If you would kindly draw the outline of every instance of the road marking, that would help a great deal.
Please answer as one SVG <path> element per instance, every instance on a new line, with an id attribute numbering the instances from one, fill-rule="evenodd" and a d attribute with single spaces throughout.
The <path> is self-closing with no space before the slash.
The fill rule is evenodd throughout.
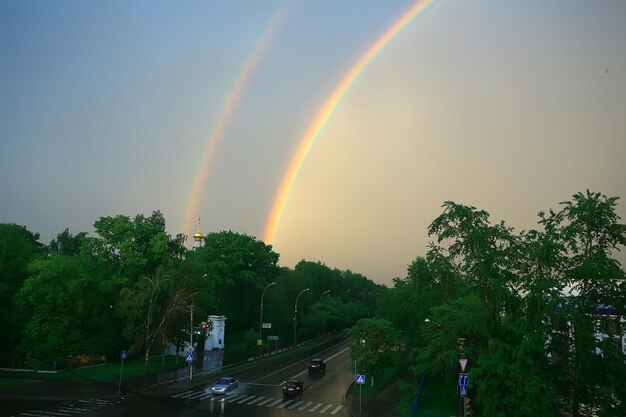
<path id="1" fill-rule="evenodd" d="M 319 403 L 315 405 L 315 406 L 308 410 L 310 412 L 314 412 L 318 408 L 323 405 L 323 403 Z"/>
<path id="2" fill-rule="evenodd" d="M 312 404 L 314 403 L 311 402 L 309 402 L 303 406 L 302 407 L 297 410 L 300 411 L 301 411 L 305 409 Z"/>
<path id="3" fill-rule="evenodd" d="M 252 405 L 259 401 L 260 401 L 266 397 L 263 396 L 259 396 L 259 397 L 247 403 L 246 405 Z"/>
<path id="4" fill-rule="evenodd" d="M 320 412 L 320 413 L 324 413 L 330 408 L 334 405 L 330 404 L 328 405 L 323 409 Z"/>
<path id="5" fill-rule="evenodd" d="M 342 407 L 343 409 L 343 405 L 338 405 L 340 406 L 336 406 L 338 407 L 332 411 L 331 414 L 336 414 Z"/>
<path id="6" fill-rule="evenodd" d="M 190 390 L 186 391 L 185 391 L 175 395 L 173 395 L 170 397 L 178 398 L 186 395 L 192 393 L 190 392 L 194 392 Z"/>
<path id="7" fill-rule="evenodd" d="M 248 401 L 249 400 L 255 397 L 255 395 L 251 395 L 253 396 L 250 396 L 241 400 L 242 401 L 237 401 L 238 404 L 241 404 Z"/>
<path id="8" fill-rule="evenodd" d="M 200 397 L 205 395 L 206 393 L 202 391 L 198 392 L 193 394 L 194 395 L 190 395 L 189 394 L 188 399 L 196 399 Z"/>
<path id="9" fill-rule="evenodd" d="M 255 405 L 260 406 L 261 406 L 275 399 L 273 398 L 267 398 L 267 399 L 262 402 L 261 402 Z"/>
<path id="10" fill-rule="evenodd" d="M 350 349 L 350 347 L 348 347 L 331 356 L 325 359 L 325 361 L 328 361 L 336 357 L 346 351 Z M 298 379 L 298 377 L 305 374 L 306 373 L 308 373 L 308 369 L 306 370 L 301 372 L 297 374 L 290 378 L 291 379 Z"/>
<path id="11" fill-rule="evenodd" d="M 227 399 L 225 399 L 225 401 L 231 403 L 240 399 L 246 396 L 244 395 L 246 394 L 238 394 L 240 395 L 236 395 Z"/>
<path id="12" fill-rule="evenodd" d="M 82 411 L 78 411 L 70 408 L 64 407 L 58 407 L 57 410 L 66 411 L 66 412 L 75 413 L 82 413 Z"/>
<path id="13" fill-rule="evenodd" d="M 294 404 L 288 407 L 289 410 L 293 409 L 298 406 L 302 404 L 305 401 L 299 401 Z"/>
<path id="14" fill-rule="evenodd" d="M 282 399 L 278 398 L 280 399 L 278 399 L 273 402 L 269 404 L 267 404 L 267 407 L 272 407 L 282 401 Z"/>
<path id="15" fill-rule="evenodd" d="M 212 393 L 205 393 L 199 397 L 195 398 L 198 399 L 203 400 L 207 399 L 214 396 L 213 395 Z"/>
<path id="16" fill-rule="evenodd" d="M 49 411 L 45 411 L 46 414 L 55 415 L 66 416 L 70 416 L 71 414 L 64 413 L 60 412 Z"/>
<path id="17" fill-rule="evenodd" d="M 283 408 L 294 401 L 295 400 L 289 400 L 285 402 L 284 402 L 280 405 L 276 408 Z"/>

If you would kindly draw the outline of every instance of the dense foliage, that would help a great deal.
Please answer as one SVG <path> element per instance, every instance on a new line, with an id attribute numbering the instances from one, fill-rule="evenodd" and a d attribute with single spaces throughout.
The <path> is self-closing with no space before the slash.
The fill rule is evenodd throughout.
<path id="1" fill-rule="evenodd" d="M 533 416 L 557 416 L 564 412 L 574 416 L 626 416 L 626 391 L 621 383 L 626 377 L 626 365 L 622 349 L 626 300 L 626 275 L 613 254 L 626 244 L 626 228 L 615 212 L 617 199 L 588 191 L 575 194 L 571 201 L 562 202 L 560 210 L 539 213 L 539 229 L 516 233 L 503 222 L 492 224 L 487 212 L 451 202 L 443 203 L 444 212 L 431 223 L 428 232 L 433 240 L 425 258 L 419 257 L 410 265 L 406 279 L 395 279 L 395 289 L 386 293 L 380 303 L 381 313 L 403 331 L 412 348 L 412 370 L 416 378 L 408 389 L 408 402 L 418 393 L 424 375 L 456 385 L 460 354 L 469 360 L 469 391 L 477 410 L 490 417 Z"/>
<path id="2" fill-rule="evenodd" d="M 320 263 L 302 261 L 293 269 L 278 267 L 279 256 L 270 246 L 251 236 L 230 231 L 210 233 L 204 237 L 203 246 L 195 250 L 186 250 L 183 235 L 171 236 L 166 232 L 165 217 L 157 211 L 149 215 L 103 217 L 94 222 L 95 236 L 89 236 L 84 232 L 73 235 L 67 228 L 46 246 L 38 242 L 39 236 L 18 225 L 0 223 L 0 303 L 4 341 L 0 348 L 1 361 L 4 366 L 63 366 L 78 355 L 99 355 L 116 361 L 121 350 L 128 350 L 131 355 L 143 356 L 147 365 L 150 355 L 163 353 L 169 344 L 181 347 L 189 338 L 189 325 L 192 308 L 195 330 L 211 314 L 228 316 L 226 342 L 231 359 L 257 353 L 261 295 L 269 283 L 276 282 L 265 295 L 263 321 L 272 323 L 272 328 L 263 333 L 279 336 L 280 347 L 290 346 L 294 341 L 294 303 L 298 293 L 309 287 L 299 300 L 297 341 L 330 331 L 350 327 L 358 319 L 372 314 L 375 308 L 375 299 L 381 287 L 359 274 L 332 269 Z"/>

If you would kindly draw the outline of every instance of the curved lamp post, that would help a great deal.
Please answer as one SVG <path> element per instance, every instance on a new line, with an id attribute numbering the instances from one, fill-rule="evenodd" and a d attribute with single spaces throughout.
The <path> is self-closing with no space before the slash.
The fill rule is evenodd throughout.
<path id="1" fill-rule="evenodd" d="M 294 312 L 294 319 L 293 317 L 294 325 L 294 349 L 296 348 L 297 338 L 296 339 L 297 333 L 297 306 L 299 297 L 305 292 L 310 290 L 309 289 L 308 287 L 300 292 L 296 298 Z"/>
<path id="2" fill-rule="evenodd" d="M 263 307 L 263 303 L 264 295 L 268 288 L 274 285 L 275 285 L 276 282 L 270 282 L 265 288 L 262 293 L 262 295 L 260 305 L 260 314 L 259 335 L 259 341 L 260 339 L 261 343 L 259 346 L 259 354 L 261 354 L 262 346 L 262 327 Z"/>
<path id="3" fill-rule="evenodd" d="M 321 300 L 324 295 L 330 293 L 330 289 L 322 293 L 318 302 L 322 301 Z"/>

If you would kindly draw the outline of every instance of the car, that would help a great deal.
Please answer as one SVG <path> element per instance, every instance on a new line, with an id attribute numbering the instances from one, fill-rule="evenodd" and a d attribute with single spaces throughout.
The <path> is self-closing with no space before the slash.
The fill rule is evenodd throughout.
<path id="1" fill-rule="evenodd" d="M 308 374 L 310 375 L 316 373 L 321 373 L 326 371 L 326 364 L 323 359 L 318 358 L 314 358 L 309 361 L 308 368 Z"/>
<path id="2" fill-rule="evenodd" d="M 222 377 L 215 383 L 211 390 L 213 394 L 223 395 L 232 390 L 236 389 L 238 386 L 238 382 L 236 378 L 232 377 Z"/>
<path id="3" fill-rule="evenodd" d="M 303 381 L 296 379 L 291 380 L 284 381 L 283 388 L 283 397 L 286 398 L 291 397 L 296 395 L 301 398 L 303 391 Z"/>

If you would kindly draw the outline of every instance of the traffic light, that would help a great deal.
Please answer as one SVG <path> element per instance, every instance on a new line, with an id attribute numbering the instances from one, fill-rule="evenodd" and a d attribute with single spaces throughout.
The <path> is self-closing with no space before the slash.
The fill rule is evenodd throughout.
<path id="1" fill-rule="evenodd" d="M 472 404 L 472 399 L 470 398 L 465 398 L 463 402 L 464 410 L 464 416 L 467 417 L 471 416 L 472 414 L 473 413 L 471 408 Z"/>

